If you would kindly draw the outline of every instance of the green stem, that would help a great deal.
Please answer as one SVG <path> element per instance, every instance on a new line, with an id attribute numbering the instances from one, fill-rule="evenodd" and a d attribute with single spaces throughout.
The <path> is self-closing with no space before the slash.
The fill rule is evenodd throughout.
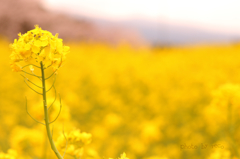
<path id="1" fill-rule="evenodd" d="M 44 138 L 44 143 L 43 152 L 42 159 L 47 159 L 47 155 L 48 143 L 47 135 L 45 133 Z"/>
<path id="2" fill-rule="evenodd" d="M 63 159 L 63 158 L 57 149 L 52 138 L 52 136 L 50 128 L 49 117 L 47 103 L 46 92 L 45 81 L 44 68 L 42 62 L 39 64 L 41 64 L 42 80 L 42 85 L 43 93 L 42 91 L 43 98 L 44 112 L 45 118 L 45 122 L 47 134 L 51 147 L 54 152 L 58 158 L 59 159 Z"/>

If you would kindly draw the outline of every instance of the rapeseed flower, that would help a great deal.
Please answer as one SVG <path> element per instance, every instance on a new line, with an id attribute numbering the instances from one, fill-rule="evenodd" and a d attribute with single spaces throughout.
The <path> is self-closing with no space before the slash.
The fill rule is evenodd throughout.
<path id="1" fill-rule="evenodd" d="M 119 159 L 130 159 L 128 158 L 127 157 L 125 152 L 122 154 L 121 155 Z"/>
<path id="2" fill-rule="evenodd" d="M 7 153 L 0 152 L 0 159 L 16 159 L 18 155 L 16 151 L 11 149 L 9 149 Z"/>
<path id="3" fill-rule="evenodd" d="M 77 158 L 80 158 L 83 154 L 85 144 L 86 145 L 90 143 L 92 139 L 92 135 L 90 133 L 82 132 L 78 129 L 75 129 L 70 132 L 65 134 L 66 135 L 62 134 L 61 137 L 60 135 L 56 143 L 57 146 L 59 150 L 64 151 L 66 150 L 66 155 L 67 154 Z M 67 149 L 66 149 L 66 145 L 68 145 Z"/>
<path id="4" fill-rule="evenodd" d="M 67 52 L 68 54 L 70 49 L 68 46 L 64 46 L 62 42 L 62 39 L 58 38 L 58 34 L 57 33 L 54 37 L 49 31 L 43 30 L 37 25 L 35 25 L 35 29 L 31 30 L 26 33 L 22 35 L 21 33 L 18 34 L 19 38 L 19 40 L 15 39 L 13 44 L 9 44 L 12 52 L 10 56 L 10 63 L 11 67 L 14 72 L 18 72 L 22 70 L 23 66 L 24 65 L 31 64 L 36 65 L 42 62 L 44 66 L 44 68 L 46 68 L 50 66 L 52 67 L 53 71 L 55 71 L 60 67 L 62 63 L 65 59 Z M 33 71 L 31 65 L 30 66 L 30 70 Z"/>
<path id="5" fill-rule="evenodd" d="M 26 100 L 26 109 L 29 116 L 37 122 L 41 124 L 46 126 L 47 136 L 51 145 L 51 148 L 59 159 L 63 159 L 65 154 L 61 155 L 57 149 L 54 142 L 52 137 L 52 133 L 50 129 L 50 124 L 54 122 L 58 118 L 61 111 L 61 98 L 60 101 L 60 110 L 57 117 L 51 123 L 49 120 L 49 114 L 48 109 L 52 106 L 55 101 L 49 106 L 48 106 L 46 93 L 54 87 L 55 93 L 55 100 L 56 98 L 56 90 L 54 86 L 55 80 L 50 88 L 46 89 L 45 81 L 50 78 L 51 78 L 54 73 L 56 74 L 57 71 L 60 67 L 65 59 L 66 54 L 69 52 L 69 47 L 62 44 L 62 39 L 58 38 L 58 33 L 54 36 L 48 31 L 42 29 L 36 24 L 35 29 L 31 30 L 24 34 L 18 33 L 19 39 L 15 39 L 13 44 L 10 45 L 11 50 L 12 52 L 10 56 L 10 63 L 11 67 L 14 72 L 18 72 L 22 71 L 26 74 L 39 78 L 42 82 L 42 85 L 40 86 L 28 79 L 25 75 L 20 74 L 24 79 L 24 81 L 27 85 L 31 89 L 38 94 L 42 95 L 43 99 L 44 114 L 45 118 L 44 119 L 44 123 L 37 120 L 28 113 L 27 106 L 27 97 Z M 52 67 L 53 73 L 45 79 L 45 69 L 50 68 L 48 67 Z M 34 72 L 34 67 L 41 69 L 41 75 L 36 75 Z M 28 84 L 28 82 L 37 87 L 42 89 L 42 92 L 37 91 L 36 89 Z M 22 69 L 29 65 L 29 68 L 32 73 L 26 71 Z"/>

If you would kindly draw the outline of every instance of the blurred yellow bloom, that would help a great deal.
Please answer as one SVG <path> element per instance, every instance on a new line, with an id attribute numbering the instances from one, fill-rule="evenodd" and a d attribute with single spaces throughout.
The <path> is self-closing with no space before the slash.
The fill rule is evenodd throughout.
<path id="1" fill-rule="evenodd" d="M 16 159 L 18 155 L 16 151 L 11 149 L 9 149 L 7 153 L 0 152 L 0 159 Z"/>
<path id="2" fill-rule="evenodd" d="M 73 145 L 69 145 L 66 152 L 67 153 L 74 156 L 75 146 Z"/>
<path id="3" fill-rule="evenodd" d="M 123 155 L 122 153 L 119 159 L 130 159 L 126 157 L 126 153 L 124 151 Z"/>
<path id="4" fill-rule="evenodd" d="M 12 62 L 11 64 L 10 62 L 10 65 L 12 69 L 12 71 L 17 72 L 21 71 L 22 69 L 21 65 L 17 64 L 19 63 Z"/>
<path id="5" fill-rule="evenodd" d="M 66 140 L 68 141 L 68 145 L 66 153 L 72 156 L 77 156 L 78 158 L 82 156 L 83 154 L 84 149 L 83 147 L 91 142 L 92 138 L 92 135 L 90 133 L 82 132 L 78 129 L 76 129 L 71 131 L 64 136 L 62 133 L 62 135 L 58 137 L 58 139 L 56 143 L 57 147 L 62 151 L 65 151 L 66 144 Z M 66 135 L 66 139 L 65 137 Z"/>

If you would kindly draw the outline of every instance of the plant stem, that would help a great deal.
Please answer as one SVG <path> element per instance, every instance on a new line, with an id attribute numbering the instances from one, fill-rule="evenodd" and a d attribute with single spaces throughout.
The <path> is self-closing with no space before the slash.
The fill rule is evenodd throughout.
<path id="1" fill-rule="evenodd" d="M 58 158 L 59 159 L 63 159 L 63 158 L 57 149 L 52 138 L 52 136 L 49 123 L 49 119 L 48 110 L 47 103 L 46 92 L 45 81 L 44 68 L 42 62 L 40 63 L 41 65 L 42 81 L 42 85 L 43 93 L 42 91 L 43 99 L 44 111 L 45 121 L 46 129 L 48 138 L 52 149 Z"/>

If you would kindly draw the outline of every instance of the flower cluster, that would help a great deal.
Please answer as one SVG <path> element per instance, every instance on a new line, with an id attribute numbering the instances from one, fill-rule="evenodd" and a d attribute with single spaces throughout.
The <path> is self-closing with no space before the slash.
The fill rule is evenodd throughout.
<path id="1" fill-rule="evenodd" d="M 129 159 L 126 155 L 125 151 L 124 153 L 122 153 L 120 157 L 117 159 Z M 114 158 L 110 158 L 108 159 L 112 159 Z"/>
<path id="2" fill-rule="evenodd" d="M 67 142 L 67 148 L 66 153 L 72 156 L 81 157 L 83 154 L 83 146 L 90 143 L 92 139 L 92 135 L 90 133 L 82 132 L 81 133 L 79 129 L 75 129 L 77 130 L 74 130 L 64 136 L 63 134 L 59 137 L 56 144 L 58 146 L 60 150 L 64 151 L 66 146 L 66 140 Z"/>
<path id="3" fill-rule="evenodd" d="M 122 154 L 121 155 L 119 159 L 130 159 L 128 158 L 127 157 L 125 152 Z"/>
<path id="4" fill-rule="evenodd" d="M 22 35 L 19 32 L 19 40 L 15 39 L 13 44 L 10 44 L 10 46 L 12 53 L 10 56 L 11 59 L 10 64 L 13 71 L 17 72 L 22 70 L 22 66 L 25 62 L 25 66 L 27 64 L 38 64 L 42 62 L 45 68 L 49 66 L 52 66 L 53 70 L 57 70 L 65 59 L 66 54 L 69 53 L 69 49 L 71 49 L 67 46 L 63 46 L 62 39 L 58 38 L 58 34 L 57 33 L 54 37 L 49 31 L 43 30 L 37 25 L 36 24 L 35 29 L 31 30 L 26 33 Z"/>
<path id="5" fill-rule="evenodd" d="M 16 159 L 17 157 L 17 152 L 15 150 L 9 149 L 7 153 L 0 152 L 0 159 Z"/>

